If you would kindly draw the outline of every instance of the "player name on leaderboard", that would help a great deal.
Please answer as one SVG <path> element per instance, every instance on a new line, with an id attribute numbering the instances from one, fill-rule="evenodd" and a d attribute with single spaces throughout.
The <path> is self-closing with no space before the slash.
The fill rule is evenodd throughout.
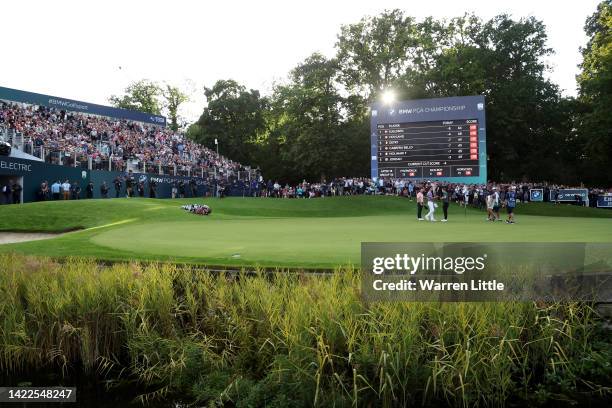
<path id="1" fill-rule="evenodd" d="M 479 172 L 478 141 L 478 121 L 474 119 L 425 122 L 387 123 L 377 125 L 378 139 L 378 147 L 377 154 L 379 177 L 423 178 L 477 176 Z"/>

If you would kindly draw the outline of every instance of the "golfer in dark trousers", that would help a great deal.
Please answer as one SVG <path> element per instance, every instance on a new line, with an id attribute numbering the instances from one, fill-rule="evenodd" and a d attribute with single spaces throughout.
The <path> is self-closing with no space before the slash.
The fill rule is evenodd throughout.
<path id="1" fill-rule="evenodd" d="M 448 187 L 444 187 L 442 190 L 441 201 L 442 199 L 443 209 L 443 214 L 444 218 L 440 221 L 445 222 L 447 221 L 448 214 L 449 200 L 449 196 Z"/>

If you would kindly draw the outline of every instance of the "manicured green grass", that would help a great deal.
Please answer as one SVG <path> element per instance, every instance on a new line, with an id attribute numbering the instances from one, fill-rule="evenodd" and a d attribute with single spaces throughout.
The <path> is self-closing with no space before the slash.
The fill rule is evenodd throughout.
<path id="1" fill-rule="evenodd" d="M 534 203 L 519 206 L 516 212 L 517 223 L 513 225 L 486 222 L 484 212 L 452 206 L 448 223 L 417 222 L 415 203 L 403 198 L 389 197 L 339 197 L 307 200 L 257 199 L 250 198 L 161 200 L 141 199 L 86 200 L 82 201 L 35 203 L 21 206 L 0 206 L 0 230 L 37 231 L 62 231 L 78 228 L 85 229 L 48 240 L 0 246 L 0 252 L 15 251 L 29 254 L 53 256 L 88 256 L 111 260 L 147 259 L 219 265 L 257 265 L 273 267 L 332 267 L 338 265 L 359 264 L 360 242 L 377 241 L 413 242 L 459 242 L 463 241 L 494 242 L 612 242 L 612 212 L 565 205 Z M 210 217 L 195 216 L 180 209 L 180 204 L 203 201 L 214 209 Z"/>

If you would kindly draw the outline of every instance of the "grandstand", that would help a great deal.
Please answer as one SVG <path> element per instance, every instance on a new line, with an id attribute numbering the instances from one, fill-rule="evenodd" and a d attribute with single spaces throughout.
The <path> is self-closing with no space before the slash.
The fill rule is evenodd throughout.
<path id="1" fill-rule="evenodd" d="M 188 139 L 180 132 L 175 132 L 165 127 L 165 119 L 137 112 L 90 104 L 0 87 L 0 140 L 9 143 L 12 148 L 11 157 L 71 168 L 86 172 L 99 171 L 153 175 L 188 178 L 183 182 L 188 183 L 190 178 L 197 178 L 200 185 L 204 180 L 209 183 L 242 184 L 257 176 L 257 172 L 248 166 L 240 164 Z M 50 172 L 47 176 L 30 181 L 34 183 L 60 176 Z M 161 178 L 170 184 L 178 182 L 173 179 Z M 32 196 L 27 194 L 23 197 L 27 200 Z"/>

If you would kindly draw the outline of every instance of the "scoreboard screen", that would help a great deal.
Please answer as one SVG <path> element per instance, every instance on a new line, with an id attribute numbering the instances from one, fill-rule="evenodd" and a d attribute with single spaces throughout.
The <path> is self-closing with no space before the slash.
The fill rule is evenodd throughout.
<path id="1" fill-rule="evenodd" d="M 388 105 L 376 104 L 371 107 L 371 129 L 372 177 L 441 180 L 472 183 L 486 182 L 486 133 L 484 103 L 484 96 L 472 96 L 396 102 Z"/>

